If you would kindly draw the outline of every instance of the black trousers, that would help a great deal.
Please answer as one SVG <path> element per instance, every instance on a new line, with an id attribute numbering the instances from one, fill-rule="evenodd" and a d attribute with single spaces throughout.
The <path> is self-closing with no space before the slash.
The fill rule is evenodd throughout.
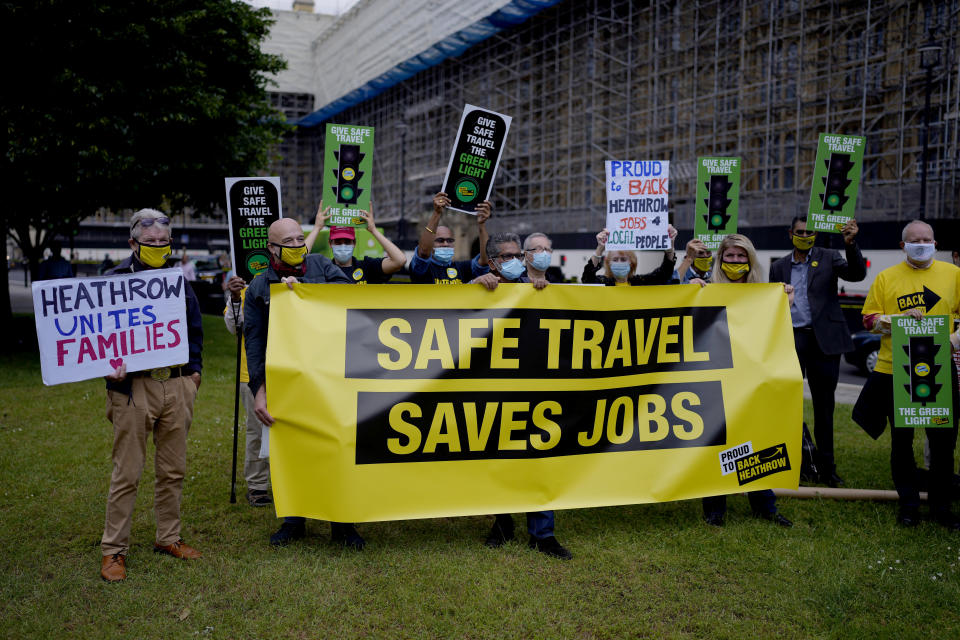
<path id="1" fill-rule="evenodd" d="M 814 426 L 813 433 L 817 451 L 816 465 L 822 473 L 830 473 L 835 466 L 833 437 L 834 423 L 835 393 L 839 376 L 840 355 L 827 355 L 822 351 L 812 328 L 794 328 L 795 346 L 801 368 L 802 374 L 807 378 L 811 393 L 814 417 Z"/>
<path id="2" fill-rule="evenodd" d="M 891 468 L 892 478 L 898 494 L 901 507 L 916 508 L 919 504 L 919 495 L 916 463 L 913 449 L 914 433 L 920 429 L 908 428 L 894 428 L 893 375 L 873 372 L 868 379 L 854 408 L 854 420 L 875 438 L 879 437 L 888 421 L 891 427 Z M 930 459 L 928 500 L 932 512 L 948 509 L 950 505 L 955 446 L 957 438 L 957 419 L 951 427 L 925 428 L 930 444 Z M 958 394 L 956 384 L 956 373 L 954 368 L 953 379 L 954 408 L 958 406 Z"/>

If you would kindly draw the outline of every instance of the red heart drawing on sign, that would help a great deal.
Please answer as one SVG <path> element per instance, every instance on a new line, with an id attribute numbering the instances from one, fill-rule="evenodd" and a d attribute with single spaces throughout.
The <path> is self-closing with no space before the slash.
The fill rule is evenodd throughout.
<path id="1" fill-rule="evenodd" d="M 122 357 L 117 359 L 111 359 L 109 362 L 111 366 L 115 369 L 119 368 L 123 363 Z"/>

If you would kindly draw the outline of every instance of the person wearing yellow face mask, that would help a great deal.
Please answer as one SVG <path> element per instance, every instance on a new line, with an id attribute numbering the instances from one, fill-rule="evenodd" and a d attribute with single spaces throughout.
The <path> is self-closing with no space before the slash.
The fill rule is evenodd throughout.
<path id="1" fill-rule="evenodd" d="M 200 552 L 184 543 L 180 536 L 180 509 L 183 481 L 186 471 L 187 434 L 192 420 L 194 401 L 201 381 L 202 321 L 198 300 L 190 285 L 185 285 L 185 296 L 189 361 L 181 365 L 128 373 L 124 362 L 106 377 L 107 397 L 107 417 L 114 425 L 113 462 L 101 548 L 102 552 L 101 577 L 110 583 L 126 579 L 125 559 L 129 549 L 129 538 L 138 485 L 145 461 L 148 435 L 152 435 L 156 450 L 154 502 L 157 526 L 154 550 L 181 559 L 196 559 L 202 557 Z M 131 219 L 129 244 L 132 254 L 104 275 L 138 272 L 165 267 L 172 254 L 170 220 L 166 214 L 152 209 L 141 209 Z"/>
<path id="2" fill-rule="evenodd" d="M 270 253 L 270 266 L 253 279 L 246 291 L 243 308 L 244 324 L 243 329 L 250 391 L 254 396 L 254 413 L 263 425 L 271 426 L 275 421 L 268 410 L 265 381 L 265 363 L 268 329 L 270 293 L 270 285 L 283 282 L 292 289 L 296 283 L 335 283 L 346 284 L 350 282 L 341 269 L 328 258 L 319 254 L 308 254 L 305 237 L 299 223 L 288 217 L 273 222 L 268 230 L 268 249 Z M 286 517 L 278 531 L 269 538 L 273 546 L 283 546 L 306 536 L 304 517 Z M 351 523 L 331 523 L 331 538 L 334 543 L 359 550 L 366 544 Z"/>
<path id="3" fill-rule="evenodd" d="M 696 278 L 710 283 L 713 264 L 713 258 L 711 252 L 701 240 L 694 238 L 687 243 L 685 256 L 673 274 L 672 283 L 688 284 L 691 280 Z"/>
<path id="4" fill-rule="evenodd" d="M 794 296 L 790 306 L 796 350 L 802 371 L 809 383 L 813 405 L 816 476 L 812 479 L 832 487 L 843 486 L 843 481 L 836 473 L 833 439 L 834 396 L 838 381 L 841 354 L 853 350 L 851 331 L 844 318 L 838 298 L 838 279 L 856 283 L 866 278 L 866 263 L 856 242 L 858 227 L 853 218 L 843 226 L 844 254 L 836 250 L 814 246 L 817 233 L 808 229 L 805 217 L 794 217 L 789 230 L 793 251 L 773 263 L 769 281 L 789 283 L 794 287 Z"/>
<path id="5" fill-rule="evenodd" d="M 762 283 L 764 279 L 754 246 L 748 238 L 739 234 L 730 234 L 722 240 L 717 252 L 712 279 L 716 283 Z M 777 511 L 775 494 L 770 490 L 749 491 L 747 495 L 754 516 L 766 520 L 783 527 L 792 527 L 792 523 Z M 726 495 L 702 498 L 704 520 L 712 526 L 723 526 L 726 512 Z M 703 286 L 708 286 L 705 281 L 695 277 L 691 282 Z M 786 284 L 784 288 L 789 297 L 793 289 Z"/>

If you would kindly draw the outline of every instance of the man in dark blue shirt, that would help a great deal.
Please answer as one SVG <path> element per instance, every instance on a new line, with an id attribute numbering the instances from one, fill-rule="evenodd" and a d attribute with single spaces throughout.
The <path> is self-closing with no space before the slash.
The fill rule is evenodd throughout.
<path id="1" fill-rule="evenodd" d="M 418 245 L 410 262 L 411 282 L 415 284 L 458 284 L 467 283 L 488 272 L 488 262 L 486 254 L 486 245 L 489 238 L 485 225 L 491 214 L 491 204 L 486 200 L 476 207 L 480 247 L 480 254 L 471 260 L 453 262 L 455 238 L 450 228 L 439 224 L 441 216 L 451 202 L 445 193 L 439 192 L 433 198 L 434 210 L 429 221 L 421 233 Z"/>

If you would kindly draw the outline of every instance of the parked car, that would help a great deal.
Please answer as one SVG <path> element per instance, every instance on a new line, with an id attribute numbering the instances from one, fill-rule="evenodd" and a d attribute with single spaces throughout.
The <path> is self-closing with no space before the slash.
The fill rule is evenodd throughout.
<path id="1" fill-rule="evenodd" d="M 876 364 L 881 341 L 881 335 L 862 330 L 852 334 L 852 338 L 854 345 L 854 350 L 843 355 L 846 361 L 850 364 L 858 368 L 864 373 L 868 373 L 872 372 Z"/>
<path id="2" fill-rule="evenodd" d="M 212 255 L 195 259 L 194 263 L 196 268 L 197 280 L 191 283 L 199 301 L 202 312 L 210 314 L 222 314 L 225 303 L 225 296 L 222 287 L 225 273 L 220 266 L 217 256 Z"/>

